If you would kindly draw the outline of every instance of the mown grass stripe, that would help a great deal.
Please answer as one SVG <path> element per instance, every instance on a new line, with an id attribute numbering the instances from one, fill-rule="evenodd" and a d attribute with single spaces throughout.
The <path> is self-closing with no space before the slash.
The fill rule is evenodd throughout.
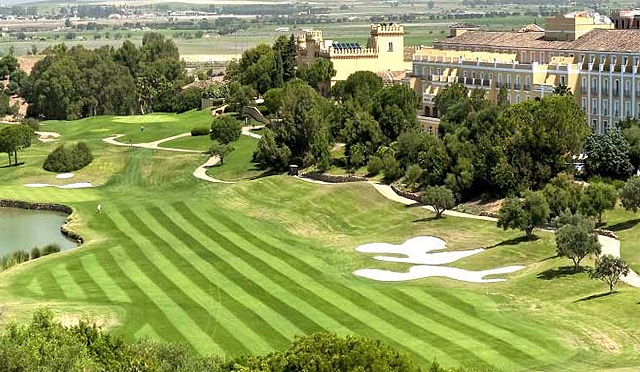
<path id="1" fill-rule="evenodd" d="M 209 249 L 180 227 L 159 208 L 153 208 L 149 211 L 164 228 L 181 241 L 203 260 L 209 263 L 229 280 L 242 285 L 243 289 L 253 297 L 262 299 L 263 303 L 282 316 L 286 318 L 299 329 L 306 333 L 320 332 L 324 329 L 316 320 L 309 318 L 319 311 L 312 307 L 305 310 L 307 315 L 300 310 L 290 305 L 270 292 L 273 291 L 279 294 L 286 292 L 285 299 L 294 305 L 303 304 L 308 305 L 304 300 L 288 294 L 286 288 L 276 283 L 267 275 L 256 270 L 242 261 L 236 262 Z M 217 245 L 207 234 L 206 239 Z M 190 222 L 186 222 L 184 229 L 188 229 Z M 330 323 L 331 318 L 325 318 L 321 319 Z"/>
<path id="2" fill-rule="evenodd" d="M 176 268 L 184 278 L 183 281 L 187 280 L 191 282 L 182 288 L 189 292 L 194 292 L 194 297 L 198 298 L 206 308 L 217 308 L 216 312 L 212 314 L 216 322 L 215 329 L 219 331 L 222 329 L 226 330 L 226 334 L 222 333 L 223 338 L 231 334 L 230 329 L 232 329 L 234 338 L 248 346 L 252 353 L 264 353 L 273 349 L 286 346 L 290 340 L 279 333 L 276 329 L 259 317 L 251 310 L 229 295 L 222 289 L 200 272 L 193 261 L 189 261 L 176 252 L 180 248 L 189 250 L 183 244 L 171 246 L 150 228 L 135 213 L 128 213 L 128 219 L 132 226 L 153 244 L 162 257 L 154 255 L 158 261 L 167 260 L 164 265 L 168 267 L 172 266 Z M 247 318 L 257 322 L 256 330 L 262 332 L 259 334 L 246 324 Z M 147 221 L 154 219 L 143 212 L 139 212 Z M 209 293 L 215 293 L 217 300 L 213 299 Z"/>
<path id="3" fill-rule="evenodd" d="M 197 335 L 197 343 L 191 343 L 194 347 L 201 352 L 205 350 L 207 344 L 204 339 L 214 345 L 217 350 L 222 351 L 225 347 L 241 354 L 248 353 L 249 349 L 225 328 L 217 320 L 206 308 L 203 304 L 197 301 L 210 296 L 205 292 L 200 292 L 200 299 L 187 289 L 198 292 L 190 281 L 179 273 L 178 269 L 167 260 L 156 253 L 153 244 L 145 244 L 138 230 L 128 231 L 139 226 L 143 223 L 130 210 L 111 217 L 121 234 L 128 237 L 130 241 L 126 251 L 128 256 L 136 262 L 145 273 L 147 278 L 152 278 L 156 292 L 160 291 L 170 301 L 170 305 L 175 305 L 180 309 L 180 313 L 190 319 L 189 327 L 192 334 Z M 194 325 L 197 329 L 191 329 Z"/>
<path id="4" fill-rule="evenodd" d="M 408 318 L 403 314 L 393 311 L 402 305 L 395 303 L 390 306 L 384 306 L 339 282 L 332 281 L 331 287 L 333 291 L 349 302 L 357 306 L 364 311 L 378 318 L 383 322 L 387 322 L 415 339 L 427 344 L 434 349 L 438 350 L 449 358 L 454 359 L 460 362 L 472 360 L 474 364 L 481 365 L 487 363 L 482 359 L 474 354 L 472 350 L 466 349 L 455 342 Z M 303 254 L 297 255 L 289 253 L 297 250 L 291 246 L 286 251 L 275 244 L 269 243 L 255 235 L 235 221 L 217 212 L 210 212 L 215 215 L 216 221 L 262 250 L 284 262 L 292 268 L 316 278 L 318 283 L 322 283 L 329 279 L 322 270 L 302 260 Z"/>
<path id="5" fill-rule="evenodd" d="M 104 264 L 101 259 L 100 262 L 95 254 L 87 254 L 80 257 L 79 259 L 85 271 L 101 289 L 107 299 L 111 302 L 124 302 L 131 303 L 131 299 L 116 280 L 111 277 L 104 268 Z"/>
<path id="6" fill-rule="evenodd" d="M 421 312 L 428 315 L 434 321 L 447 326 L 447 328 L 453 329 L 472 339 L 474 339 L 481 343 L 488 349 L 492 350 L 497 356 L 494 360 L 506 359 L 511 363 L 506 364 L 497 366 L 509 370 L 515 370 L 519 366 L 529 367 L 535 365 L 541 364 L 541 361 L 536 357 L 514 346 L 510 343 L 481 330 L 469 321 L 463 321 L 439 311 L 423 302 L 419 302 L 405 293 L 393 288 L 388 288 L 384 291 L 388 296 L 404 304 L 417 312 Z"/>
<path id="7" fill-rule="evenodd" d="M 123 247 L 119 245 L 115 245 L 108 249 L 101 250 L 99 261 L 103 266 L 108 274 L 126 294 L 131 300 L 135 299 L 132 304 L 120 305 L 125 307 L 127 314 L 127 321 L 123 326 L 124 330 L 126 334 L 133 334 L 144 325 L 147 324 L 154 329 L 157 334 L 161 334 L 166 339 L 180 344 L 189 345 L 189 341 L 183 335 L 180 331 L 157 305 L 122 269 L 119 265 L 110 249 L 116 249 L 116 253 L 122 251 Z"/>
<path id="8" fill-rule="evenodd" d="M 73 280 L 84 292 L 88 300 L 93 301 L 105 300 L 108 297 L 95 280 L 91 277 L 78 257 L 76 257 L 67 261 L 66 269 L 73 279 Z"/>
<path id="9" fill-rule="evenodd" d="M 47 297 L 55 299 L 66 299 L 65 293 L 58 283 L 55 279 L 53 273 L 49 270 L 38 273 L 38 282 L 43 291 Z"/>
<path id="10" fill-rule="evenodd" d="M 42 287 L 41 287 L 39 282 L 36 277 L 30 279 L 28 285 L 25 286 L 26 290 L 29 292 L 29 296 L 37 297 L 44 296 L 44 293 Z"/>
<path id="11" fill-rule="evenodd" d="M 438 292 L 432 291 L 427 292 L 420 290 L 413 290 L 414 288 L 393 289 L 413 299 L 415 307 L 426 307 L 433 311 L 458 321 L 464 321 L 465 324 L 473 326 L 476 332 L 481 332 L 485 334 L 484 337 L 490 337 L 498 348 L 507 350 L 516 349 L 516 353 L 512 356 L 517 360 L 524 360 L 534 358 L 536 363 L 541 362 L 541 359 L 548 359 L 557 354 L 558 349 L 549 348 L 546 344 L 552 341 L 547 335 L 540 334 L 533 338 L 523 335 L 518 332 L 513 332 L 495 324 L 499 320 L 497 319 L 491 322 L 485 317 L 471 316 L 455 307 L 458 303 L 457 301 L 452 304 L 445 303 L 430 294 Z M 504 324 L 509 320 L 501 317 Z M 525 355 L 519 355 L 519 353 L 525 353 Z M 504 342 L 508 339 L 508 343 Z"/>
<path id="12" fill-rule="evenodd" d="M 203 355 L 211 351 L 211 346 L 213 346 L 216 352 L 222 353 L 223 350 L 205 333 L 201 330 L 199 325 L 184 311 L 181 304 L 175 302 L 170 295 L 172 292 L 168 290 L 168 294 L 156 283 L 157 279 L 153 275 L 149 276 L 148 265 L 137 266 L 138 258 L 129 254 L 136 249 L 117 247 L 109 250 L 122 270 L 129 279 L 139 284 L 148 293 L 149 297 L 164 313 L 171 312 L 166 318 L 170 321 L 173 326 L 193 348 Z"/>
<path id="13" fill-rule="evenodd" d="M 417 338 L 412 334 L 397 328 L 396 324 L 389 321 L 387 315 L 376 315 L 356 303 L 351 302 L 333 289 L 334 282 L 329 285 L 322 278 L 313 278 L 308 276 L 308 272 L 300 271 L 290 265 L 285 261 L 272 257 L 278 261 L 279 269 L 273 266 L 276 260 L 266 259 L 272 262 L 268 262 L 249 251 L 259 252 L 270 257 L 270 253 L 263 251 L 264 247 L 260 245 L 252 245 L 252 249 L 237 245 L 218 232 L 216 228 L 205 223 L 184 204 L 179 202 L 174 204 L 174 208 L 185 215 L 185 218 L 197 224 L 203 232 L 208 232 L 213 238 L 219 242 L 220 246 L 238 256 L 256 268 L 283 282 L 288 282 L 299 294 L 314 302 L 314 306 L 321 308 L 337 320 L 341 321 L 347 327 L 354 329 L 360 333 L 368 334 L 380 339 L 396 347 L 403 347 L 397 340 L 409 338 L 414 340 L 412 350 L 416 357 L 423 363 L 428 363 L 418 345 L 427 348 L 438 350 L 439 359 L 451 361 L 451 357 L 436 345 L 430 344 L 423 339 Z M 352 314 L 358 310 L 360 316 L 377 325 L 382 332 L 373 329 L 366 323 Z M 323 293 L 322 298 L 314 292 L 308 288 L 317 287 L 317 293 Z M 355 311 L 345 312 L 338 304 Z M 389 334 L 397 333 L 398 339 L 391 338 Z M 294 275 L 300 282 L 293 280 Z M 239 240 L 244 238 L 238 235 Z M 305 283 L 304 287 L 300 283 Z"/>

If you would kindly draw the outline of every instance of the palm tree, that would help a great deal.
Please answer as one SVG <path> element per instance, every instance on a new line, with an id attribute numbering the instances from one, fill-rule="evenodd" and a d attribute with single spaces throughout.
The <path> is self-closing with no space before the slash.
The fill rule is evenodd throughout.
<path id="1" fill-rule="evenodd" d="M 572 95 L 571 89 L 565 84 L 562 84 L 555 86 L 553 94 L 556 95 L 563 96 Z"/>

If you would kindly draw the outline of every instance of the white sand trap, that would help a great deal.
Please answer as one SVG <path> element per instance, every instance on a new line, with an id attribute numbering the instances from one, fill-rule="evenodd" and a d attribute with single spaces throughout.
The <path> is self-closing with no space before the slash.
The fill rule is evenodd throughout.
<path id="1" fill-rule="evenodd" d="M 408 257 L 375 256 L 374 258 L 381 261 L 386 261 L 427 265 L 439 265 L 454 262 L 460 259 L 483 252 L 485 249 L 479 249 L 460 251 L 456 251 L 433 253 L 426 253 L 435 250 L 441 250 L 445 248 L 445 241 L 438 237 L 418 237 L 410 239 L 401 245 L 395 245 L 384 243 L 375 243 L 367 244 L 357 247 L 356 250 L 363 253 L 386 253 L 404 255 Z"/>
<path id="2" fill-rule="evenodd" d="M 445 277 L 466 282 L 485 283 L 500 282 L 506 280 L 501 278 L 484 279 L 485 276 L 510 273 L 521 269 L 525 266 L 511 266 L 479 271 L 470 271 L 458 268 L 435 266 L 450 263 L 483 252 L 483 249 L 429 253 L 431 251 L 445 249 L 445 241 L 439 238 L 430 236 L 423 236 L 410 239 L 400 245 L 396 245 L 385 243 L 373 243 L 360 246 L 355 249 L 359 252 L 366 253 L 384 253 L 402 255 L 407 257 L 387 256 L 373 256 L 377 260 L 382 261 L 417 264 L 404 273 L 377 269 L 365 269 L 353 271 L 355 275 L 379 281 L 386 281 L 390 282 L 414 280 L 435 276 Z"/>
<path id="3" fill-rule="evenodd" d="M 392 282 L 414 280 L 430 277 L 446 277 L 461 281 L 477 283 L 487 283 L 502 282 L 506 280 L 498 278 L 492 279 L 484 279 L 485 276 L 510 273 L 517 271 L 525 267 L 523 266 L 511 266 L 488 270 L 478 271 L 470 271 L 456 268 L 437 266 L 422 265 L 411 267 L 408 272 L 402 273 L 384 270 L 372 269 L 365 269 L 353 271 L 355 275 L 379 281 Z"/>
<path id="4" fill-rule="evenodd" d="M 74 174 L 72 173 L 64 173 L 60 174 L 57 174 L 56 177 L 58 179 L 69 179 L 74 177 Z"/>
<path id="5" fill-rule="evenodd" d="M 60 186 L 48 184 L 42 184 L 38 183 L 32 184 L 25 184 L 24 186 L 32 188 L 54 187 L 62 189 L 69 189 L 90 188 L 94 186 L 91 183 L 87 182 L 81 182 L 79 183 L 74 183 Z"/>

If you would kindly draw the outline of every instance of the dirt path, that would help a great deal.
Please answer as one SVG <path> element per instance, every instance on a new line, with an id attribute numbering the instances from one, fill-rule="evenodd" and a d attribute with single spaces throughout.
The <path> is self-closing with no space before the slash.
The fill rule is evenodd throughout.
<path id="1" fill-rule="evenodd" d="M 210 182 L 217 183 L 233 184 L 234 182 L 225 181 L 217 179 L 211 177 L 206 174 L 206 170 L 216 165 L 220 162 L 220 158 L 217 156 L 211 156 L 206 162 L 201 165 L 193 172 L 193 176 L 199 179 Z"/>
<path id="2" fill-rule="evenodd" d="M 257 125 L 255 126 L 248 126 L 242 127 L 242 134 L 253 138 L 260 139 L 261 135 L 252 132 L 252 130 L 254 130 L 261 129 L 265 127 L 265 125 Z"/>
<path id="3" fill-rule="evenodd" d="M 599 242 L 601 243 L 602 249 L 601 255 L 611 255 L 615 257 L 620 257 L 620 241 L 616 239 L 600 235 L 598 237 Z M 640 277 L 637 273 L 632 270 L 630 270 L 629 274 L 620 278 L 623 282 L 631 286 L 640 288 Z"/>

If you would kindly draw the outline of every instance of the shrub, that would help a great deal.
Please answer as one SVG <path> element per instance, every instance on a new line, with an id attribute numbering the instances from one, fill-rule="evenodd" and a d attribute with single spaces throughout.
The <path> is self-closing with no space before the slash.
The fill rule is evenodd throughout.
<path id="1" fill-rule="evenodd" d="M 32 118 L 28 118 L 23 121 L 23 124 L 28 126 L 34 131 L 38 131 L 39 129 L 40 124 L 36 119 Z"/>
<path id="2" fill-rule="evenodd" d="M 413 164 L 408 167 L 405 173 L 405 182 L 407 186 L 412 187 L 419 183 L 420 179 L 423 175 L 423 171 L 421 167 L 417 164 Z"/>
<path id="3" fill-rule="evenodd" d="M 403 175 L 403 171 L 400 164 L 393 155 L 387 154 L 383 159 L 384 168 L 383 166 L 384 177 L 386 181 L 395 181 Z"/>
<path id="4" fill-rule="evenodd" d="M 41 257 L 42 255 L 42 253 L 39 247 L 35 246 L 31 251 L 31 259 L 35 259 Z"/>
<path id="5" fill-rule="evenodd" d="M 209 135 L 210 133 L 210 128 L 206 127 L 195 127 L 191 129 L 191 136 L 200 136 Z"/>
<path id="6" fill-rule="evenodd" d="M 92 162 L 93 158 L 90 150 L 85 142 L 80 142 L 69 148 L 62 145 L 56 148 L 53 152 L 49 154 L 45 160 L 43 168 L 48 171 L 60 173 L 61 172 L 68 172 L 82 169 Z"/>
<path id="7" fill-rule="evenodd" d="M 50 254 L 57 253 L 61 251 L 61 247 L 57 244 L 55 243 L 51 243 L 53 244 L 49 244 L 42 248 L 42 256 L 48 255 Z"/>
<path id="8" fill-rule="evenodd" d="M 31 258 L 28 252 L 22 250 L 20 251 L 16 251 L 4 256 L 0 259 L 0 263 L 3 271 L 15 265 L 28 261 Z"/>
<path id="9" fill-rule="evenodd" d="M 374 176 L 378 174 L 383 170 L 384 164 L 381 158 L 377 156 L 371 156 L 367 164 L 367 170 L 369 174 L 369 175 Z"/>

